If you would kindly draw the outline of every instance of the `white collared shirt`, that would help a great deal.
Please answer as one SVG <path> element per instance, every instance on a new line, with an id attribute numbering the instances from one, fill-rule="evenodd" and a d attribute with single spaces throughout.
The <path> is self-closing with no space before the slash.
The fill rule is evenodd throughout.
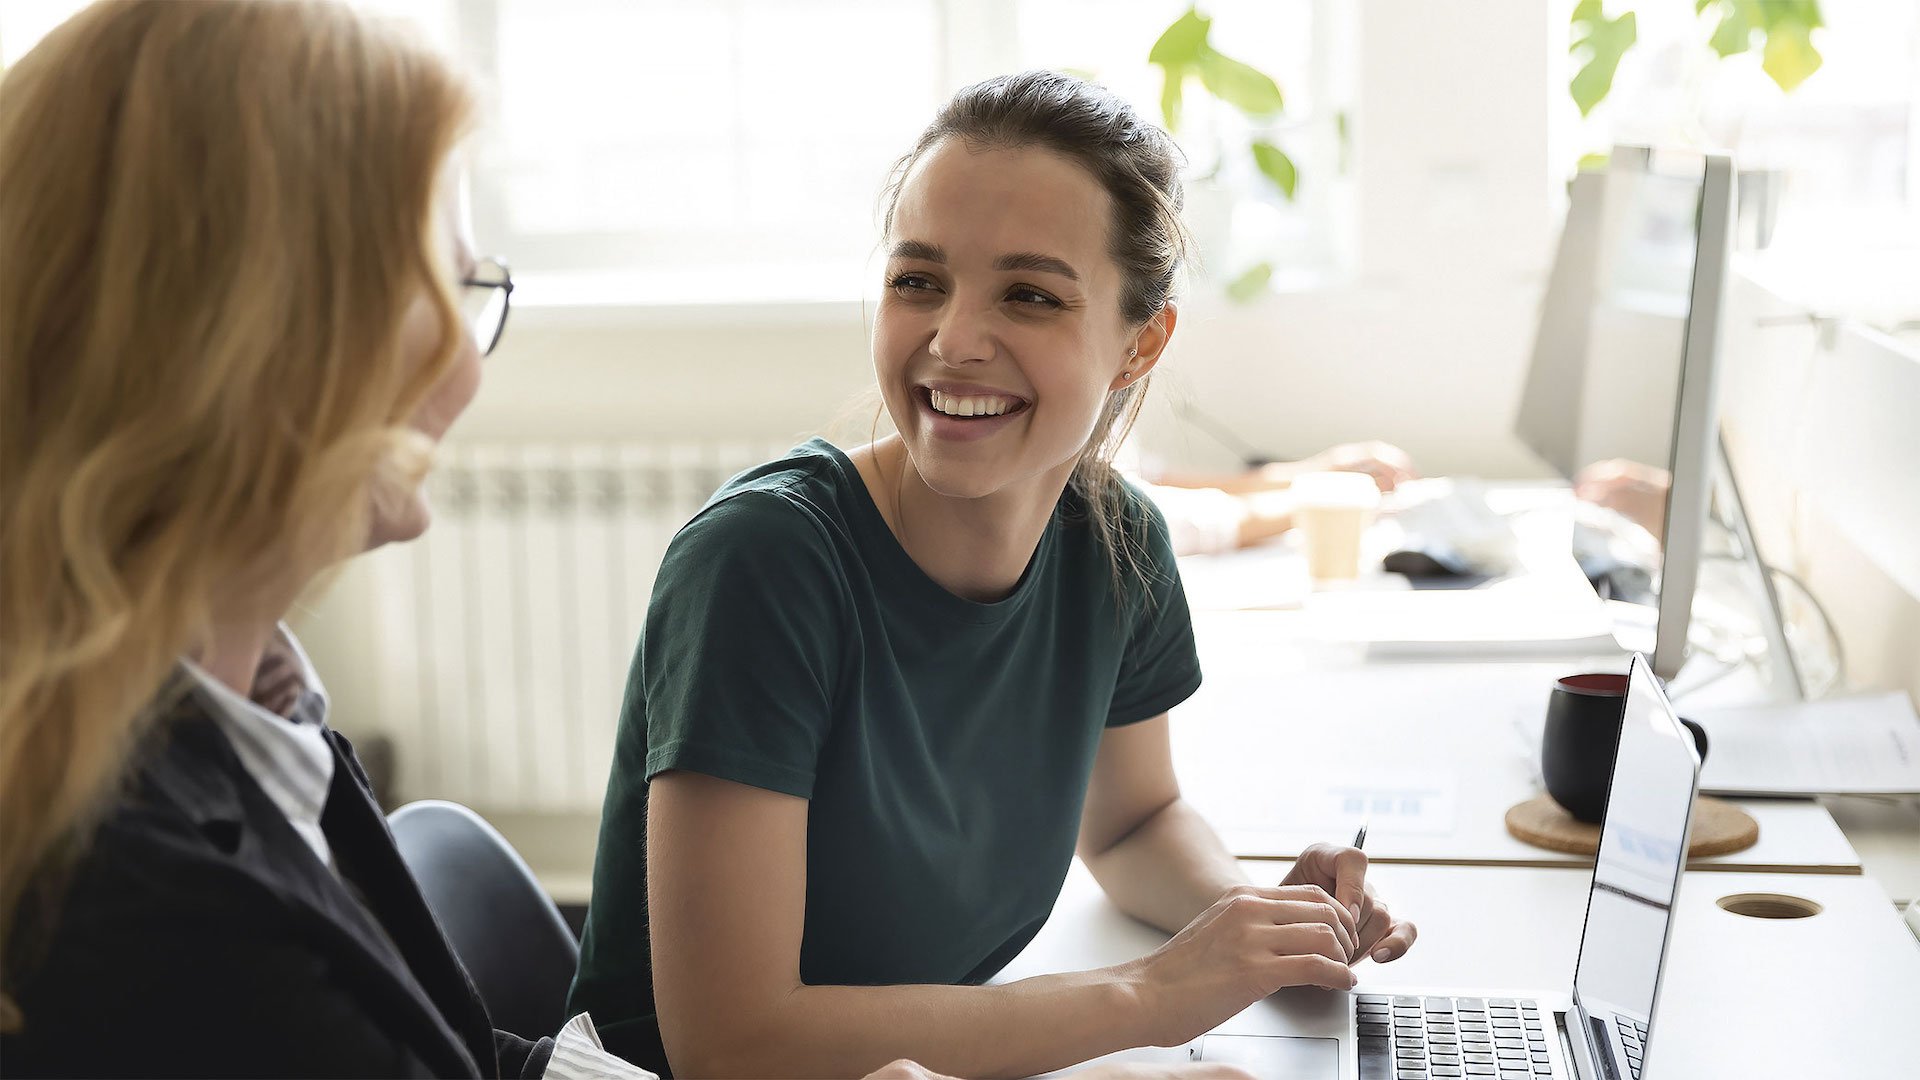
<path id="1" fill-rule="evenodd" d="M 332 867 L 331 850 L 320 823 L 333 778 L 334 756 L 326 735 L 327 696 L 309 660 L 286 625 L 280 623 L 263 653 L 260 672 L 282 663 L 289 667 L 299 693 L 287 716 L 279 715 L 248 697 L 238 693 L 193 662 L 182 657 L 181 664 L 218 706 L 212 715 L 250 775 L 285 816 L 295 830 L 326 866 Z"/>

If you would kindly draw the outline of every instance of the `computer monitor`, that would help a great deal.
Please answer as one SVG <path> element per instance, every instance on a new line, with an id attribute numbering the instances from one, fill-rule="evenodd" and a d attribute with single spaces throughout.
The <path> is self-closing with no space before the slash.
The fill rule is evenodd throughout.
<path id="1" fill-rule="evenodd" d="M 1657 608 L 1653 669 L 1661 678 L 1674 678 L 1683 663 L 1709 499 L 1717 424 L 1715 383 L 1727 278 L 1733 206 L 1733 163 L 1724 155 L 1655 151 L 1641 147 L 1616 147 L 1604 175 L 1583 174 L 1575 182 L 1567 227 L 1549 285 L 1516 430 L 1541 456 L 1570 479 L 1600 463 L 1617 462 L 1646 483 L 1647 510 L 1620 516 L 1644 530 L 1651 579 L 1645 592 L 1624 594 Z"/>

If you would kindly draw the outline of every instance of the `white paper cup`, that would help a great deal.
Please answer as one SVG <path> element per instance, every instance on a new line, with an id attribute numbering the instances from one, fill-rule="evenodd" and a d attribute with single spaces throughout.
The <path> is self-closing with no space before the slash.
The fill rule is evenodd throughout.
<path id="1" fill-rule="evenodd" d="M 1310 576 L 1317 580 L 1350 580 L 1359 576 L 1362 539 L 1380 504 L 1380 492 L 1373 478 L 1365 473 L 1343 472 L 1302 473 L 1291 482 L 1295 524 L 1301 531 Z"/>

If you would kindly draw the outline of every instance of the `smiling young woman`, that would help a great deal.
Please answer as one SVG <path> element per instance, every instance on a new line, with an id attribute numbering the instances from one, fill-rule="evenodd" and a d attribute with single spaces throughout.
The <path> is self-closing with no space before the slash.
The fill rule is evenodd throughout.
<path id="1" fill-rule="evenodd" d="M 1163 521 L 1111 468 L 1111 457 L 1178 322 L 1172 295 L 1183 251 L 1177 157 L 1170 139 L 1102 88 L 1041 71 L 996 79 L 960 91 L 901 162 L 888 196 L 886 289 L 871 338 L 877 383 L 898 433 L 846 454 L 819 439 L 727 483 L 674 541 L 661 568 L 628 683 L 573 1008 L 591 1009 L 610 1048 L 653 1068 L 700 1076 L 849 1076 L 904 1055 L 956 1076 L 1027 1076 L 1132 1046 L 1186 1041 L 1284 984 L 1350 988 L 1352 961 L 1399 956 L 1414 935 L 1364 888 L 1364 854 L 1330 847 L 1309 852 L 1283 887 L 1255 889 L 1181 795 L 1170 765 L 1166 714 L 1201 682 L 1190 621 Z M 1150 958 L 1113 968 L 983 987 L 1045 923 L 1076 850 L 1122 909 L 1178 935 Z"/>

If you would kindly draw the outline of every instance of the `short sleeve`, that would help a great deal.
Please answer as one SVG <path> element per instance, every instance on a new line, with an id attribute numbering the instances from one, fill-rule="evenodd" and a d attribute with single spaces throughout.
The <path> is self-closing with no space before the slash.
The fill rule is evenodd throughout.
<path id="1" fill-rule="evenodd" d="M 1166 520 L 1153 502 L 1129 486 L 1129 531 L 1141 538 L 1142 548 L 1139 555 L 1146 580 L 1127 609 L 1129 630 L 1106 723 L 1108 727 L 1122 726 L 1159 716 L 1192 695 L 1202 682 L 1188 601 L 1183 590 Z"/>
<path id="2" fill-rule="evenodd" d="M 709 506 L 675 537 L 661 565 L 632 670 L 622 720 L 624 733 L 644 723 L 646 779 L 668 770 L 683 769 L 804 798 L 810 797 L 820 748 L 828 730 L 840 659 L 848 641 L 845 580 L 823 526 L 801 502 L 777 490 L 745 491 Z"/>

